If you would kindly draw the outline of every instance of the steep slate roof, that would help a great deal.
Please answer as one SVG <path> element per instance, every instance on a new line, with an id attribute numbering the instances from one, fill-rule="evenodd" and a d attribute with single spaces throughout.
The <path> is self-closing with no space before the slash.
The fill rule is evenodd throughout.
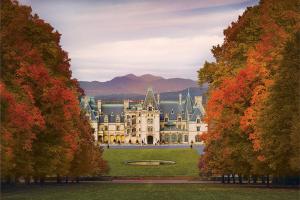
<path id="1" fill-rule="evenodd" d="M 185 110 L 186 114 L 192 114 L 193 112 L 193 103 L 188 89 L 188 92 L 186 96 L 185 105 Z"/>
<path id="2" fill-rule="evenodd" d="M 124 105 L 122 104 L 103 104 L 101 108 L 102 113 L 103 113 L 100 117 L 99 121 L 102 123 L 104 122 L 105 115 L 109 116 L 108 117 L 108 121 L 109 123 L 113 123 L 116 122 L 117 116 L 121 117 L 120 118 L 120 122 L 124 122 Z"/>
<path id="3" fill-rule="evenodd" d="M 194 107 L 194 109 L 192 110 L 194 110 L 192 115 L 190 119 L 190 121 L 196 121 L 198 115 L 199 116 L 200 116 L 201 119 L 203 117 L 203 113 L 201 111 L 199 107 Z"/>
<path id="4" fill-rule="evenodd" d="M 143 109 L 147 109 L 148 105 L 150 105 L 150 104 L 156 109 L 158 109 L 158 106 L 155 98 L 154 93 L 152 89 L 153 88 L 148 88 L 147 92 L 143 105 Z"/>
<path id="5" fill-rule="evenodd" d="M 161 117 L 159 118 L 163 119 L 166 113 L 167 115 L 168 113 L 169 120 L 177 120 L 177 116 L 181 114 L 183 118 L 184 116 L 182 112 L 183 112 L 182 104 L 181 106 L 178 101 L 161 101 L 159 105 L 159 108 L 161 112 Z"/>
<path id="6" fill-rule="evenodd" d="M 180 105 L 178 101 L 161 101 L 159 105 L 160 111 L 160 121 L 164 120 L 165 114 L 168 114 L 169 120 L 177 120 L 177 115 L 181 114 L 183 120 L 188 119 L 191 121 L 196 121 L 197 117 L 198 116 L 203 117 L 205 113 L 203 106 L 193 106 L 193 102 L 189 92 L 189 90 L 188 89 L 188 94 L 186 95 L 186 99 Z"/>

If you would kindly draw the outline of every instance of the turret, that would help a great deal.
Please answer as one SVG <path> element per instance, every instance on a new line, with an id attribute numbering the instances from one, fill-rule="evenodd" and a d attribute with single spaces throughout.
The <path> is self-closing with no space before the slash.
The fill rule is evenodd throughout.
<path id="1" fill-rule="evenodd" d="M 179 97 L 179 103 L 181 106 L 182 102 L 182 94 L 180 92 Z"/>
<path id="2" fill-rule="evenodd" d="M 102 102 L 101 100 L 97 100 L 97 106 L 99 114 L 100 115 L 102 111 L 101 112 Z"/>
<path id="3" fill-rule="evenodd" d="M 128 109 L 129 107 L 129 99 L 125 99 L 127 100 L 124 100 L 124 111 Z"/>

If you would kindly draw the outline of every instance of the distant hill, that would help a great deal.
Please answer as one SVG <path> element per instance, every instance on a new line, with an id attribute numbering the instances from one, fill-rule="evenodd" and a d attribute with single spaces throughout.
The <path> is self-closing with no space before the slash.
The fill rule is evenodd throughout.
<path id="1" fill-rule="evenodd" d="M 101 95 L 95 96 L 95 99 L 100 99 L 106 101 L 121 101 L 125 99 L 138 100 L 143 100 L 145 97 L 145 93 L 144 95 L 134 94 L 115 94 L 111 95 Z M 160 99 L 163 100 L 178 100 L 180 92 L 182 95 L 182 99 L 185 99 L 188 89 L 183 89 L 185 90 L 182 90 L 174 92 L 168 92 L 160 93 Z M 206 100 L 206 94 L 208 87 L 208 85 L 204 85 L 201 87 L 195 87 L 189 88 L 190 95 L 193 97 L 196 96 L 203 96 L 203 101 L 205 104 Z"/>
<path id="2" fill-rule="evenodd" d="M 190 79 L 174 78 L 166 79 L 162 77 L 149 74 L 146 74 L 141 76 L 137 76 L 133 74 L 129 74 L 124 76 L 116 77 L 109 81 L 103 82 L 94 81 L 90 82 L 86 81 L 79 81 L 80 87 L 84 90 L 86 95 L 93 96 L 108 96 L 112 97 L 117 96 L 119 97 L 123 95 L 124 98 L 128 96 L 134 96 L 144 95 L 146 92 L 148 87 L 152 87 L 155 92 L 159 93 L 174 92 L 186 89 L 192 87 L 197 87 L 197 82 Z"/>

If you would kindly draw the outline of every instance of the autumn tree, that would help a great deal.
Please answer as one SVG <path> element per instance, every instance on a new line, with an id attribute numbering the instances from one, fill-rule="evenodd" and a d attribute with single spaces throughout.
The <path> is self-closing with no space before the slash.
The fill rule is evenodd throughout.
<path id="1" fill-rule="evenodd" d="M 95 174 L 95 171 L 105 171 L 106 163 L 102 160 L 100 147 L 95 146 L 89 124 L 85 122 L 85 117 L 81 113 L 78 99 L 82 92 L 78 85 L 77 80 L 71 78 L 71 74 L 68 54 L 60 47 L 60 35 L 50 24 L 46 23 L 36 15 L 31 15 L 31 7 L 21 6 L 16 1 L 4 0 L 1 3 L 1 40 L 2 44 L 1 53 L 2 74 L 0 82 L 1 94 L 1 176 L 8 179 L 13 178 L 17 180 L 22 177 L 28 180 L 32 177 L 42 180 L 47 176 L 66 176 L 72 173 L 74 160 L 85 159 L 86 162 L 78 162 L 80 168 L 84 168 L 91 163 L 97 163 L 83 173 L 79 172 L 75 175 Z M 84 145 L 90 146 L 86 150 L 80 159 L 77 155 Z"/>
<path id="2" fill-rule="evenodd" d="M 262 143 L 261 152 L 265 162 L 269 165 L 274 175 L 278 177 L 287 176 L 300 176 L 300 169 L 299 165 L 300 161 L 300 134 L 299 130 L 300 126 L 300 59 L 300 31 L 298 31 L 290 41 L 286 45 L 282 60 L 274 79 L 274 83 L 270 88 L 269 97 L 264 105 L 264 109 L 259 118 L 258 125 L 261 133 L 259 136 Z"/>
<path id="3" fill-rule="evenodd" d="M 251 175 L 255 176 L 273 174 L 272 167 L 265 160 L 263 143 L 266 138 L 261 137 L 264 133 L 259 124 L 260 116 L 265 107 L 265 103 L 269 97 L 269 90 L 272 86 L 274 82 L 274 77 L 280 76 L 279 66 L 282 59 L 282 53 L 287 42 L 294 32 L 299 29 L 299 9 L 297 11 L 298 1 L 271 1 L 262 1 L 256 6 L 247 9 L 237 22 L 231 24 L 229 28 L 224 31 L 225 38 L 223 44 L 213 47 L 212 51 L 216 61 L 211 63 L 206 62 L 198 74 L 200 84 L 206 82 L 210 83 L 209 94 L 209 98 L 207 106 L 207 121 L 209 125 L 209 129 L 208 133 L 202 136 L 206 146 L 205 150 L 207 153 L 201 161 L 206 170 L 223 169 L 222 173 L 226 173 L 224 170 L 242 174 L 247 176 Z M 216 156 L 216 154 L 221 154 L 221 156 Z"/>

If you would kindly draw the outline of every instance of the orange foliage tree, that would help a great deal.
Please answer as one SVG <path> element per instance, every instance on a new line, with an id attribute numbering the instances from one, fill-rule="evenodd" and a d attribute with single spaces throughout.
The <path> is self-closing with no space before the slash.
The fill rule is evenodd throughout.
<path id="1" fill-rule="evenodd" d="M 264 154 L 265 150 L 262 143 L 266 143 L 266 138 L 262 137 L 264 131 L 259 124 L 261 118 L 261 114 L 265 107 L 265 103 L 269 97 L 269 92 L 274 82 L 274 78 L 278 72 L 278 68 L 282 59 L 282 53 L 286 43 L 299 28 L 299 10 L 296 9 L 297 5 L 297 1 L 273 1 L 262 1 L 256 6 L 247 9 L 237 22 L 232 24 L 229 28 L 224 31 L 225 37 L 223 45 L 214 47 L 212 51 L 216 59 L 216 62 L 210 63 L 206 62 L 203 68 L 199 70 L 199 83 L 207 82 L 210 84 L 209 97 L 207 105 L 207 120 L 209 127 L 208 133 L 202 135 L 205 145 L 205 154 L 200 161 L 200 167 L 202 171 L 218 174 L 237 174 L 246 176 L 253 175 L 263 175 L 274 174 L 274 171 L 266 160 Z"/>
<path id="2" fill-rule="evenodd" d="M 32 178 L 43 180 L 47 176 L 59 176 L 101 174 L 107 169 L 107 165 L 102 158 L 102 150 L 95 144 L 90 127 L 80 109 L 78 100 L 82 91 L 78 86 L 77 80 L 71 78 L 69 59 L 67 53 L 60 48 L 60 34 L 36 15 L 31 15 L 31 7 L 21 6 L 16 1 L 5 0 L 1 3 L 1 36 L 2 46 L 1 50 L 2 76 L 0 82 L 1 96 L 1 177 L 9 180 L 13 179 L 18 180 L 21 176 L 28 181 Z M 73 173 L 74 163 L 78 164 L 78 168 L 86 169 Z M 79 162 L 82 158 L 86 162 Z M 80 153 L 84 150 L 85 154 Z"/>

